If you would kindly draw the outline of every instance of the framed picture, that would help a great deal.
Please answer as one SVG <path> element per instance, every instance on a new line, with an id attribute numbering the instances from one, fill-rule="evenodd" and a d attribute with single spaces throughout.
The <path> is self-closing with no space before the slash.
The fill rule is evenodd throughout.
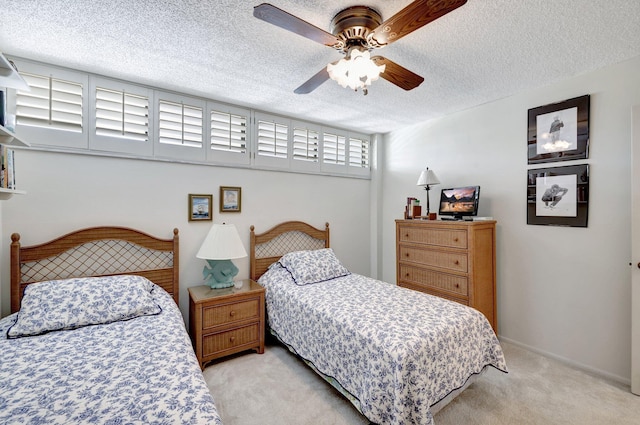
<path id="1" fill-rule="evenodd" d="M 556 103 L 529 109 L 528 114 L 528 163 L 530 164 L 581 159 L 588 159 L 589 135 L 589 120 L 590 96 L 586 95 Z"/>
<path id="2" fill-rule="evenodd" d="M 527 207 L 527 224 L 579 227 L 587 227 L 589 191 L 589 168 L 587 164 L 579 165 L 528 170 Z"/>
<path id="3" fill-rule="evenodd" d="M 213 195 L 189 194 L 189 214 L 188 221 L 212 221 L 212 203 Z"/>
<path id="4" fill-rule="evenodd" d="M 220 212 L 241 212 L 241 187 L 226 187 L 220 186 Z"/>

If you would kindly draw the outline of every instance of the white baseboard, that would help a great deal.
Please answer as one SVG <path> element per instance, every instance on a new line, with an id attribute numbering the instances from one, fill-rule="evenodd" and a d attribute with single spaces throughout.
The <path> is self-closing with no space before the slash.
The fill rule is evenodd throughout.
<path id="1" fill-rule="evenodd" d="M 560 362 L 574 368 L 585 372 L 591 375 L 595 376 L 621 384 L 630 388 L 631 383 L 630 379 L 624 378 L 596 368 L 591 367 L 575 361 L 528 345 L 506 337 L 499 336 L 499 340 L 506 342 L 524 349 Z"/>

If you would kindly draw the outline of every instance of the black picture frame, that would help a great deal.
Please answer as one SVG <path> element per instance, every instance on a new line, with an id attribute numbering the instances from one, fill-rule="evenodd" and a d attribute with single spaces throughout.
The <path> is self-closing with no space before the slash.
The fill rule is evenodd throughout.
<path id="1" fill-rule="evenodd" d="M 528 110 L 528 164 L 534 164 L 582 159 L 588 159 L 589 136 L 590 94 L 534 108 Z"/>
<path id="2" fill-rule="evenodd" d="M 584 164 L 577 165 L 535 169 L 528 169 L 527 204 L 527 224 L 534 225 L 545 225 L 575 227 L 587 227 L 588 219 L 589 184 L 589 164 Z"/>

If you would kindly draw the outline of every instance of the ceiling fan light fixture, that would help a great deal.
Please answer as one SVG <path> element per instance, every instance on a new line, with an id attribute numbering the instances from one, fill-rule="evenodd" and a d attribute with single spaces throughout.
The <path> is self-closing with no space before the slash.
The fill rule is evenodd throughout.
<path id="1" fill-rule="evenodd" d="M 376 65 L 371 59 L 370 53 L 367 49 L 363 51 L 357 48 L 352 48 L 346 57 L 335 63 L 331 63 L 327 65 L 328 76 L 344 88 L 348 87 L 356 91 L 362 88 L 366 95 L 367 88 L 371 83 L 379 78 L 380 74 L 385 71 L 386 65 Z"/>

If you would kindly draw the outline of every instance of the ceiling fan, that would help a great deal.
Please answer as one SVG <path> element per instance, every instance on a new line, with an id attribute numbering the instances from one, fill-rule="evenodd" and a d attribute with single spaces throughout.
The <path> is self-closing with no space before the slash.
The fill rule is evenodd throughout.
<path id="1" fill-rule="evenodd" d="M 331 77 L 344 87 L 349 87 L 354 90 L 361 89 L 366 96 L 370 83 L 381 77 L 405 90 L 417 88 L 425 79 L 381 55 L 371 56 L 371 51 L 388 45 L 465 4 L 467 0 L 416 0 L 384 22 L 376 10 L 366 6 L 357 6 L 349 7 L 337 13 L 331 21 L 331 34 L 299 18 L 268 3 L 264 3 L 254 7 L 254 16 L 257 18 L 337 50 L 345 55 L 343 59 L 329 64 L 300 86 L 293 91 L 298 94 L 308 94 Z"/>

